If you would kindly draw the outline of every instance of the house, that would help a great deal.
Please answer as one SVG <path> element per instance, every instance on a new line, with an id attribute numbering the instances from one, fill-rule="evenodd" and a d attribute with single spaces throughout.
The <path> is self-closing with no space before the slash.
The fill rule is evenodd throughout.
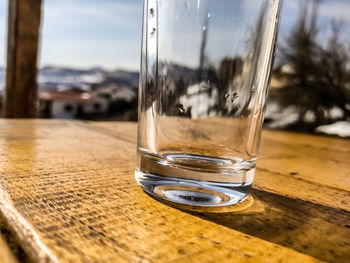
<path id="1" fill-rule="evenodd" d="M 41 117 L 49 117 L 59 119 L 73 119 L 82 116 L 92 114 L 104 114 L 108 112 L 109 104 L 108 99 L 98 96 L 98 94 L 94 93 L 81 92 L 73 90 L 63 91 L 53 91 L 48 90 L 44 91 L 39 91 L 39 109 Z"/>

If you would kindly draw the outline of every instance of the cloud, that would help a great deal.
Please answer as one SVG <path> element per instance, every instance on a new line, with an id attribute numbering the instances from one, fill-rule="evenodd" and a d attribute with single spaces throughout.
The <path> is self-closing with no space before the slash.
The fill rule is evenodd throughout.
<path id="1" fill-rule="evenodd" d="M 325 2 L 321 7 L 319 11 L 319 14 L 326 17 L 331 19 L 342 20 L 345 22 L 350 22 L 350 2 L 340 1 L 334 1 L 330 2 Z"/>
<path id="2" fill-rule="evenodd" d="M 141 0 L 135 1 L 115 1 L 109 0 L 93 1 L 89 0 L 61 1 L 52 1 L 45 1 L 42 35 L 42 44 L 41 65 L 50 64 L 60 64 L 74 66 L 80 66 L 86 67 L 100 65 L 108 68 L 125 67 L 137 69 L 139 62 L 139 55 L 141 31 L 142 4 Z"/>
<path id="3" fill-rule="evenodd" d="M 42 47 L 42 52 L 46 57 L 41 61 L 41 66 L 48 64 L 53 64 L 71 66 L 69 67 L 87 68 L 95 66 L 102 66 L 109 69 L 115 69 L 119 67 L 131 69 L 139 69 L 140 45 L 137 41 L 132 42 L 126 41 L 116 41 L 118 40 L 107 41 L 98 39 L 94 39 L 85 42 L 81 41 L 72 41 L 69 39 L 61 39 L 60 43 L 56 43 L 52 40 Z"/>
<path id="4" fill-rule="evenodd" d="M 72 4 L 63 2 L 60 4 L 52 4 L 50 1 L 46 1 L 44 9 L 44 23 L 47 23 L 51 25 L 62 26 L 68 25 L 72 26 L 85 24 L 86 25 L 106 23 L 110 23 L 110 25 L 118 26 L 124 28 L 132 28 L 137 21 L 141 21 L 142 9 L 141 11 L 142 6 L 139 4 L 131 1 L 131 3 L 119 1 L 110 2 L 108 1 L 99 1 L 83 3 L 79 4 L 80 1 L 74 1 Z"/>

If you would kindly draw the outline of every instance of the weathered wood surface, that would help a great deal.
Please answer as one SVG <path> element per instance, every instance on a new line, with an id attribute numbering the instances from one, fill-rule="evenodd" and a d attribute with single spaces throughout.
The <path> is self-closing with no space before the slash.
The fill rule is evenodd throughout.
<path id="1" fill-rule="evenodd" d="M 339 262 L 348 262 L 350 257 L 350 141 L 323 137 L 271 131 L 264 131 L 256 175 L 253 205 L 239 212 L 214 213 L 182 211 L 159 202 L 144 193 L 134 180 L 133 171 L 135 163 L 136 143 L 136 123 L 92 123 L 73 121 L 35 120 L 1 120 L 0 125 L 0 209 L 3 222 L 19 242 L 27 257 L 35 261 L 84 262 L 316 262 L 320 261 Z"/>
<path id="2" fill-rule="evenodd" d="M 6 75 L 5 106 L 5 117 L 10 118 L 32 118 L 36 116 L 37 112 L 37 85 L 36 81 L 37 73 L 37 64 L 38 50 L 40 39 L 41 0 L 9 0 L 8 16 L 7 53 L 7 70 Z"/>

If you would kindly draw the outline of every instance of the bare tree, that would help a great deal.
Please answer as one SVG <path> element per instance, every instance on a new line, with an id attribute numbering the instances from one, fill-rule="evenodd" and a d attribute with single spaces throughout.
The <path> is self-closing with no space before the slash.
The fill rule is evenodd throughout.
<path id="1" fill-rule="evenodd" d="M 331 121 L 328 113 L 331 108 L 335 106 L 339 107 L 344 113 L 344 119 L 349 115 L 349 111 L 346 106 L 349 101 L 349 73 L 348 66 L 350 62 L 349 51 L 339 38 L 341 27 L 341 23 L 332 22 L 332 35 L 325 47 L 318 43 L 317 38 L 319 32 L 319 28 L 317 24 L 317 18 L 320 1 L 315 0 L 311 2 L 305 0 L 301 7 L 298 20 L 290 35 L 287 39 L 286 44 L 280 48 L 281 59 L 283 63 L 288 63 L 293 69 L 291 74 L 278 73 L 287 80 L 285 86 L 279 90 L 277 96 L 281 105 L 284 106 L 294 105 L 298 109 L 299 117 L 299 123 L 303 123 L 305 114 L 309 111 L 313 112 L 315 117 L 314 127 Z"/>

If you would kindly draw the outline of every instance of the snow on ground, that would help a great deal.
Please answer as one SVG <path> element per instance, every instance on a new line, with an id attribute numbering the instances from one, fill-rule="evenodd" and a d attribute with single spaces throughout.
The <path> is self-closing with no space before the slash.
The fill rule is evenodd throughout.
<path id="1" fill-rule="evenodd" d="M 341 137 L 350 137 L 350 122 L 345 121 L 341 121 L 328 125 L 323 125 L 316 128 L 315 131 L 319 133 L 324 133 L 330 135 L 337 135 Z"/>
<path id="2" fill-rule="evenodd" d="M 269 103 L 266 110 L 265 115 L 265 119 L 268 119 L 273 120 L 265 125 L 269 128 L 275 129 L 278 128 L 283 128 L 298 121 L 298 113 L 295 106 L 291 106 L 284 108 L 284 109 L 276 103 Z"/>

